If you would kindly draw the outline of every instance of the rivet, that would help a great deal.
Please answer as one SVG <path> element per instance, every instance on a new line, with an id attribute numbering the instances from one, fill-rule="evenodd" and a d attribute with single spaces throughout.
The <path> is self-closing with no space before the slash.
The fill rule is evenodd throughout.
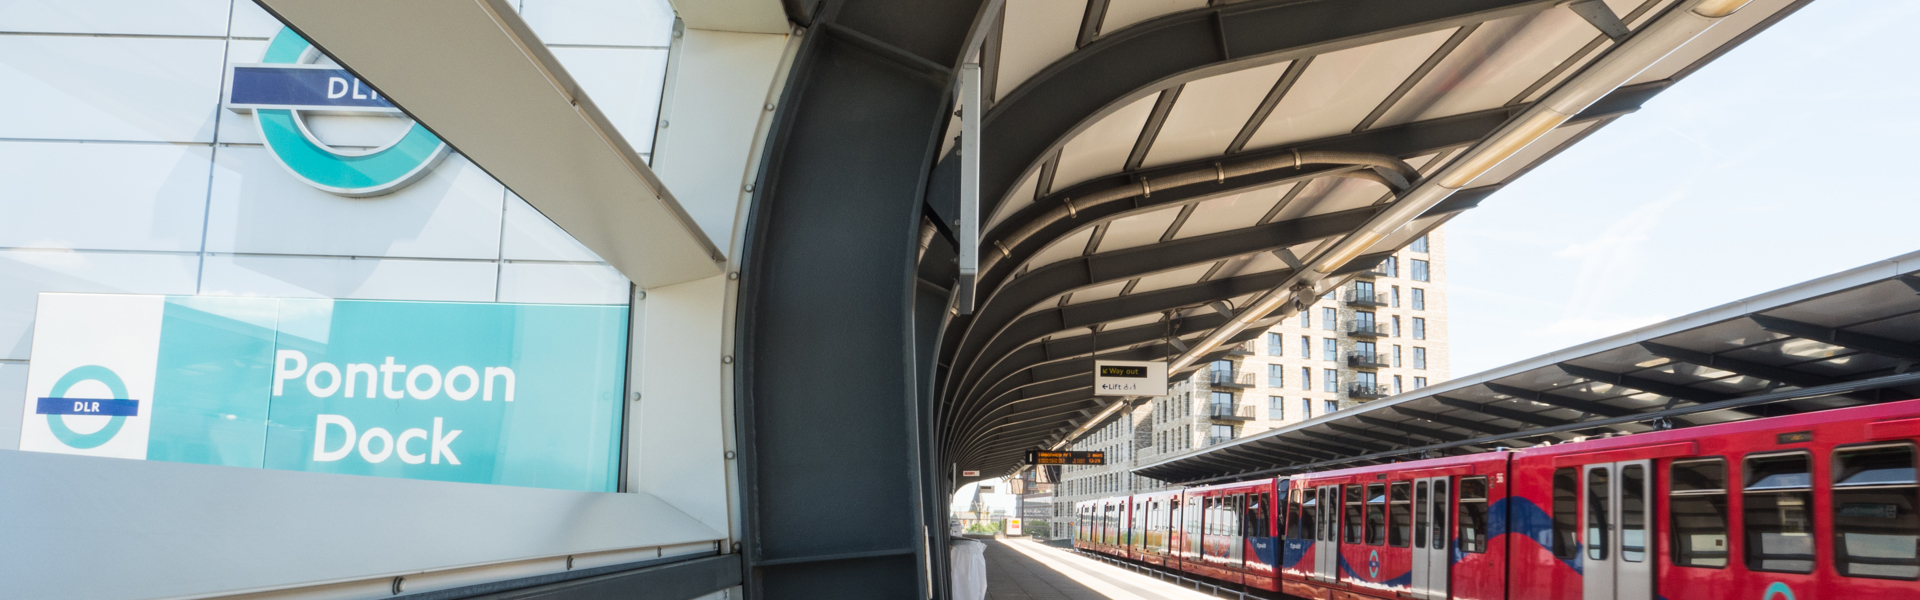
<path id="1" fill-rule="evenodd" d="M 642 399 L 642 394 L 637 392 L 632 394 L 632 402 L 640 402 Z"/>
<path id="2" fill-rule="evenodd" d="M 731 364 L 733 361 L 733 357 L 730 355 L 724 355 L 722 359 L 723 364 Z"/>
<path id="3" fill-rule="evenodd" d="M 744 186 L 744 190 L 749 193 L 753 191 L 754 187 L 752 183 L 749 183 Z"/>
<path id="4" fill-rule="evenodd" d="M 729 272 L 728 277 L 729 280 L 739 280 L 739 274 L 736 270 L 732 272 Z"/>
<path id="5" fill-rule="evenodd" d="M 771 111 L 775 109 L 775 105 L 771 103 L 764 104 L 764 110 Z"/>
<path id="6" fill-rule="evenodd" d="M 664 128 L 668 128 L 670 125 L 669 121 L 665 120 L 662 120 L 661 123 L 660 127 L 664 129 Z"/>
<path id="7" fill-rule="evenodd" d="M 724 457 L 729 460 L 735 459 L 737 456 L 736 452 L 729 450 L 724 453 Z"/>
<path id="8" fill-rule="evenodd" d="M 638 298 L 643 300 L 647 297 L 647 293 L 644 291 L 640 291 L 638 294 Z"/>

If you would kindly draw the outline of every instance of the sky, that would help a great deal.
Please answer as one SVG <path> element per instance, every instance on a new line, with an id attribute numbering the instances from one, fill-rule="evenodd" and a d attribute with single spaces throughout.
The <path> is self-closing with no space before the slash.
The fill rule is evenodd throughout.
<path id="1" fill-rule="evenodd" d="M 1920 126 L 1920 5 L 1913 0 L 1822 0 L 1812 3 L 1517 181 L 1446 225 L 1452 377 L 1458 378 L 1920 249 L 1920 167 L 1909 163 Z"/>

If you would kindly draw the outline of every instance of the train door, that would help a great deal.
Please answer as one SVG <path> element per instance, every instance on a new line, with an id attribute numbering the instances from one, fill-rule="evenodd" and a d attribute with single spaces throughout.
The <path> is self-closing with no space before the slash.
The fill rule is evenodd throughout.
<path id="1" fill-rule="evenodd" d="M 1313 573 L 1314 579 L 1328 582 L 1337 581 L 1339 554 L 1339 544 L 1340 490 L 1339 486 L 1322 486 L 1317 489 L 1319 510 L 1316 511 L 1316 540 L 1315 563 Z"/>
<path id="2" fill-rule="evenodd" d="M 1449 530 L 1450 500 L 1450 477 L 1414 479 L 1414 487 L 1411 589 L 1414 598 L 1425 600 L 1445 600 L 1449 593 L 1448 578 L 1451 550 Z"/>
<path id="3" fill-rule="evenodd" d="M 1648 511 L 1652 491 L 1649 460 L 1586 465 L 1583 469 L 1582 489 L 1583 493 L 1582 521 L 1585 534 L 1582 576 L 1584 600 L 1654 600 L 1654 570 L 1650 559 L 1649 542 L 1653 539 Z"/>

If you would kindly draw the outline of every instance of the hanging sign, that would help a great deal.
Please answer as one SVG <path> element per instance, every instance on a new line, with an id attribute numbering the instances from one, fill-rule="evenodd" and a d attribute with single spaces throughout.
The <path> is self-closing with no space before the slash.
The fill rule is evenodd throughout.
<path id="1" fill-rule="evenodd" d="M 1095 361 L 1095 394 L 1103 396 L 1164 396 L 1168 394 L 1167 367 L 1166 362 L 1150 361 Z"/>
<path id="2" fill-rule="evenodd" d="M 1104 452 L 1098 451 L 1056 451 L 1039 450 L 1026 452 L 1026 464 L 1031 465 L 1102 465 L 1106 464 Z"/>

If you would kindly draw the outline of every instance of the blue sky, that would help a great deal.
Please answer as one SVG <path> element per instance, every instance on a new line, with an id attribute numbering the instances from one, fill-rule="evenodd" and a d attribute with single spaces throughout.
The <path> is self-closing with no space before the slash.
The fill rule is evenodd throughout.
<path id="1" fill-rule="evenodd" d="M 1920 2 L 1909 0 L 1823 0 L 1813 3 L 1547 163 L 1447 225 L 1453 377 L 1460 377 L 1893 256 L 1920 249 L 1920 167 L 1911 164 L 1920 128 Z"/>

